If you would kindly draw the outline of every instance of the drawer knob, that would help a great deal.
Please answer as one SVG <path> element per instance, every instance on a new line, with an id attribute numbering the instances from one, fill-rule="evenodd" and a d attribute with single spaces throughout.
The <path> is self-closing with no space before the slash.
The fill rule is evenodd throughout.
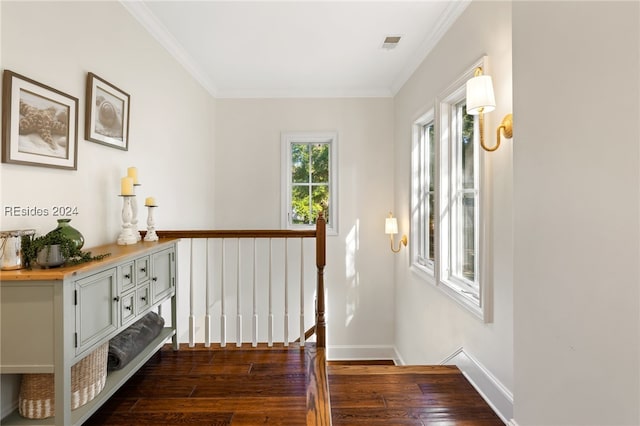
<path id="1" fill-rule="evenodd" d="M 146 301 L 146 297 L 144 296 L 142 296 L 141 299 L 142 301 Z"/>
<path id="2" fill-rule="evenodd" d="M 113 301 L 118 302 L 120 301 L 120 297 L 118 296 L 117 296 L 113 298 Z"/>
<path id="3" fill-rule="evenodd" d="M 132 306 L 126 306 L 125 309 L 131 311 L 132 311 Z"/>
<path id="4" fill-rule="evenodd" d="M 131 275 L 130 274 L 126 274 L 125 273 L 124 278 L 129 279 L 131 278 Z"/>
<path id="5" fill-rule="evenodd" d="M 153 282 L 154 280 L 154 282 L 158 280 L 158 278 L 157 277 L 153 277 L 152 280 Z"/>
<path id="6" fill-rule="evenodd" d="M 139 269 L 141 270 L 140 271 L 144 273 L 146 273 L 146 268 L 144 267 Z"/>

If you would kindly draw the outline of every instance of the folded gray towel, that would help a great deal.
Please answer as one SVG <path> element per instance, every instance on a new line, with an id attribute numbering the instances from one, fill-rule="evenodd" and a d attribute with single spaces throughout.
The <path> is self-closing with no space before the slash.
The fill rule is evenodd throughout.
<path id="1" fill-rule="evenodd" d="M 134 358 L 154 339 L 159 335 L 164 326 L 164 320 L 161 316 L 154 312 L 150 312 L 109 341 L 108 359 L 107 366 L 108 370 L 117 370 L 122 368 L 130 362 Z"/>

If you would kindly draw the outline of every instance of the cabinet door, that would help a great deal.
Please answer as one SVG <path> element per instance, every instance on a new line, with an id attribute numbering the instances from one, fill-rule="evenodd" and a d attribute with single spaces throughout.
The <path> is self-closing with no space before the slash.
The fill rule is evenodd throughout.
<path id="1" fill-rule="evenodd" d="M 152 298 L 154 304 L 173 294 L 175 282 L 175 261 L 174 248 L 169 248 L 153 254 L 151 258 L 152 265 L 151 266 L 152 276 L 151 280 L 152 290 Z"/>
<path id="2" fill-rule="evenodd" d="M 75 319 L 76 345 L 76 354 L 80 354 L 91 347 L 105 336 L 118 328 L 118 307 L 116 267 L 79 280 L 75 282 L 75 290 L 76 294 L 75 301 L 76 308 Z"/>

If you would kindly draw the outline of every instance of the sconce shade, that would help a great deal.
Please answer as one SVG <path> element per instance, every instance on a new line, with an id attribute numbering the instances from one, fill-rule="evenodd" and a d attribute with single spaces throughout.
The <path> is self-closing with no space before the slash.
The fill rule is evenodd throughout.
<path id="1" fill-rule="evenodd" d="M 385 221 L 385 233 L 388 234 L 397 234 L 398 230 L 397 219 L 392 217 L 388 217 Z"/>
<path id="2" fill-rule="evenodd" d="M 477 115 L 481 112 L 486 113 L 494 110 L 496 105 L 491 76 L 487 75 L 478 75 L 468 80 L 466 84 L 466 91 L 467 113 L 473 115 Z"/>

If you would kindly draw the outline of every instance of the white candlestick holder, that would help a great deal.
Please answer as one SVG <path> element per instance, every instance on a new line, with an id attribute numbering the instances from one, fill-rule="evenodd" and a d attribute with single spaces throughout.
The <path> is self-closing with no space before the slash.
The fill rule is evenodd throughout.
<path id="1" fill-rule="evenodd" d="M 158 206 L 152 205 L 147 205 L 148 210 L 147 225 L 147 231 L 143 241 L 158 241 L 159 238 L 156 233 L 155 229 L 154 214 L 154 209 Z"/>
<path id="2" fill-rule="evenodd" d="M 141 184 L 134 184 L 133 187 L 134 193 L 133 197 L 131 201 L 132 207 L 132 219 L 131 223 L 133 232 L 136 237 L 137 241 L 142 241 L 142 236 L 138 229 L 138 207 L 137 198 L 135 192 L 135 187 Z"/>
<path id="3" fill-rule="evenodd" d="M 122 221 L 122 230 L 117 239 L 117 245 L 127 245 L 136 244 L 138 241 L 134 233 L 132 226 L 132 220 L 133 216 L 131 199 L 135 197 L 135 195 L 119 195 L 123 198 Z"/>

